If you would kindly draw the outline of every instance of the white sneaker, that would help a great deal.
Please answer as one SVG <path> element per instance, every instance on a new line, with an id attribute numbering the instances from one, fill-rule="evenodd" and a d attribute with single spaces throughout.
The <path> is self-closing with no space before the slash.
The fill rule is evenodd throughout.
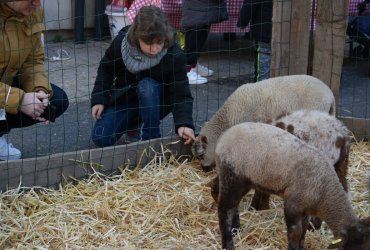
<path id="1" fill-rule="evenodd" d="M 196 73 L 196 72 L 195 68 L 191 69 L 187 74 L 188 80 L 189 80 L 189 84 L 204 84 L 208 82 L 207 78 L 203 77 Z"/>
<path id="2" fill-rule="evenodd" d="M 202 65 L 198 63 L 197 64 L 195 68 L 197 73 L 198 74 L 203 77 L 205 77 L 212 76 L 214 73 L 214 71 L 210 69 L 205 66 Z"/>
<path id="3" fill-rule="evenodd" d="M 1 136 L 0 139 L 0 160 L 3 161 L 12 160 L 16 160 L 21 158 L 21 151 L 16 148 L 15 149 L 11 143 L 8 144 L 4 136 Z"/>

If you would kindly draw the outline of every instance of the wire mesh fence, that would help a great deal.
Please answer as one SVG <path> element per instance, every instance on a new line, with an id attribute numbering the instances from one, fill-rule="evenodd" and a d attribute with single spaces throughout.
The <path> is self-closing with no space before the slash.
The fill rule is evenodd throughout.
<path id="1" fill-rule="evenodd" d="M 181 32 L 181 0 L 163 1 L 133 1 L 120 12 L 105 9 L 112 1 L 41 1 L 45 14 L 43 21 L 46 29 L 43 33 L 44 59 L 43 63 L 48 81 L 63 89 L 68 96 L 69 106 L 65 113 L 56 119 L 55 123 L 45 124 L 40 123 L 24 128 L 15 128 L 9 133 L 3 136 L 22 152 L 22 159 L 17 161 L 5 161 L 0 164 L 0 189 L 4 190 L 8 187 L 18 185 L 22 175 L 22 185 L 54 185 L 71 175 L 81 177 L 90 173 L 86 168 L 93 159 L 94 164 L 102 165 L 105 172 L 114 171 L 116 165 L 136 162 L 141 156 L 144 145 L 153 146 L 164 141 L 160 139 L 147 143 L 143 142 L 127 144 L 130 138 L 124 135 L 110 148 L 98 148 L 91 140 L 91 134 L 94 124 L 91 114 L 91 96 L 98 72 L 99 64 L 112 42 L 112 25 L 117 30 L 133 21 L 127 14 L 134 15 L 140 6 L 155 3 L 163 9 L 172 24 L 177 30 Z M 243 0 L 227 1 L 228 21 L 212 25 L 210 34 L 199 58 L 199 63 L 213 70 L 214 74 L 208 78 L 207 84 L 189 86 L 194 99 L 193 106 L 193 116 L 195 132 L 199 131 L 204 122 L 208 121 L 233 91 L 240 85 L 254 81 L 255 45 L 250 36 L 250 27 L 238 28 L 237 22 Z M 369 44 L 367 38 L 360 40 L 357 33 L 335 31 L 329 35 L 334 38 L 331 43 L 342 40 L 344 45 L 343 57 L 335 55 L 342 59 L 340 73 L 328 65 L 324 69 L 341 80 L 338 88 L 330 86 L 338 98 L 337 116 L 347 118 L 347 123 L 358 129 L 360 138 L 367 138 L 368 101 Z M 271 23 L 284 23 L 286 18 L 291 25 L 289 31 L 282 29 L 282 33 L 293 34 L 298 26 L 305 33 L 304 50 L 300 51 L 299 44 L 295 44 L 290 40 L 278 42 L 279 46 L 286 46 L 295 49 L 295 57 L 281 53 L 280 63 L 273 69 L 285 74 L 287 68 L 294 64 L 296 58 L 310 57 L 308 49 L 315 34 L 316 26 L 317 1 L 313 1 L 304 9 L 308 17 L 307 25 L 297 24 L 297 7 L 293 5 L 289 7 L 290 11 L 280 13 L 279 17 L 271 18 Z M 332 10 L 331 23 L 353 16 L 360 16 L 357 7 L 361 0 L 349 0 L 344 7 L 346 15 L 336 13 L 333 7 L 337 2 L 327 0 L 323 6 Z M 162 121 L 160 125 L 161 136 L 165 138 L 166 143 L 180 140 L 176 134 L 173 115 L 169 114 Z M 0 24 L 2 37 L 6 33 L 7 19 L 2 19 Z M 274 0 L 274 8 L 280 4 L 288 4 L 294 2 Z M 178 153 L 190 151 L 179 142 Z M 6 69 L 6 56 L 1 55 L 2 61 L 2 72 Z M 4 46 L 0 51 L 6 55 L 8 49 Z M 287 66 L 282 62 L 289 57 L 290 61 Z M 310 73 L 308 65 L 302 73 Z M 365 15 L 370 5 L 365 5 Z M 333 49 L 329 54 L 339 53 Z M 113 18 L 121 19 L 113 22 Z M 5 1 L 0 1 L 3 7 Z M 30 1 L 34 4 L 39 1 Z M 276 55 L 273 49 L 272 56 Z M 22 53 L 20 48 L 17 53 Z"/>

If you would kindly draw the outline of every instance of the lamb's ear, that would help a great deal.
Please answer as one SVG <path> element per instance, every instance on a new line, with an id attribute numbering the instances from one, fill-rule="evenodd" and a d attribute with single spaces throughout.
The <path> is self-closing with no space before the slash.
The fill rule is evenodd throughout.
<path id="1" fill-rule="evenodd" d="M 208 140 L 206 136 L 201 136 L 200 139 L 201 142 L 205 144 L 208 144 Z"/>

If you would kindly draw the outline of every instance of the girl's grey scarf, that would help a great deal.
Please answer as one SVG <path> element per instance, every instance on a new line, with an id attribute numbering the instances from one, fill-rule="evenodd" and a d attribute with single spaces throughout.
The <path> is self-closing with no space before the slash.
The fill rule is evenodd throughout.
<path id="1" fill-rule="evenodd" d="M 152 57 L 150 57 L 144 54 L 141 50 L 130 44 L 129 43 L 127 39 L 127 35 L 126 35 L 123 40 L 121 46 L 121 52 L 123 61 L 128 71 L 135 74 L 141 71 L 149 69 L 159 64 L 161 60 L 167 52 L 167 48 L 163 48 L 161 52 L 156 55 Z"/>

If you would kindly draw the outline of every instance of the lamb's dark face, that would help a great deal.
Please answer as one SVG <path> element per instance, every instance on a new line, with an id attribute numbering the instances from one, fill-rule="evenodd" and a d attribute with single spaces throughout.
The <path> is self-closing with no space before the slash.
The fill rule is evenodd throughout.
<path id="1" fill-rule="evenodd" d="M 347 232 L 343 233 L 343 239 L 345 240 L 340 241 L 337 243 L 329 245 L 328 249 L 332 249 L 355 250 L 370 250 L 370 217 L 367 218 L 362 220 L 361 220 L 354 226 L 348 229 Z"/>
<path id="2" fill-rule="evenodd" d="M 215 165 L 214 157 L 214 153 L 211 153 L 211 150 L 208 144 L 208 141 L 206 136 L 199 135 L 196 139 L 192 145 L 191 149 L 192 151 L 193 156 L 199 160 L 201 164 L 202 169 L 207 172 L 213 169 Z"/>

